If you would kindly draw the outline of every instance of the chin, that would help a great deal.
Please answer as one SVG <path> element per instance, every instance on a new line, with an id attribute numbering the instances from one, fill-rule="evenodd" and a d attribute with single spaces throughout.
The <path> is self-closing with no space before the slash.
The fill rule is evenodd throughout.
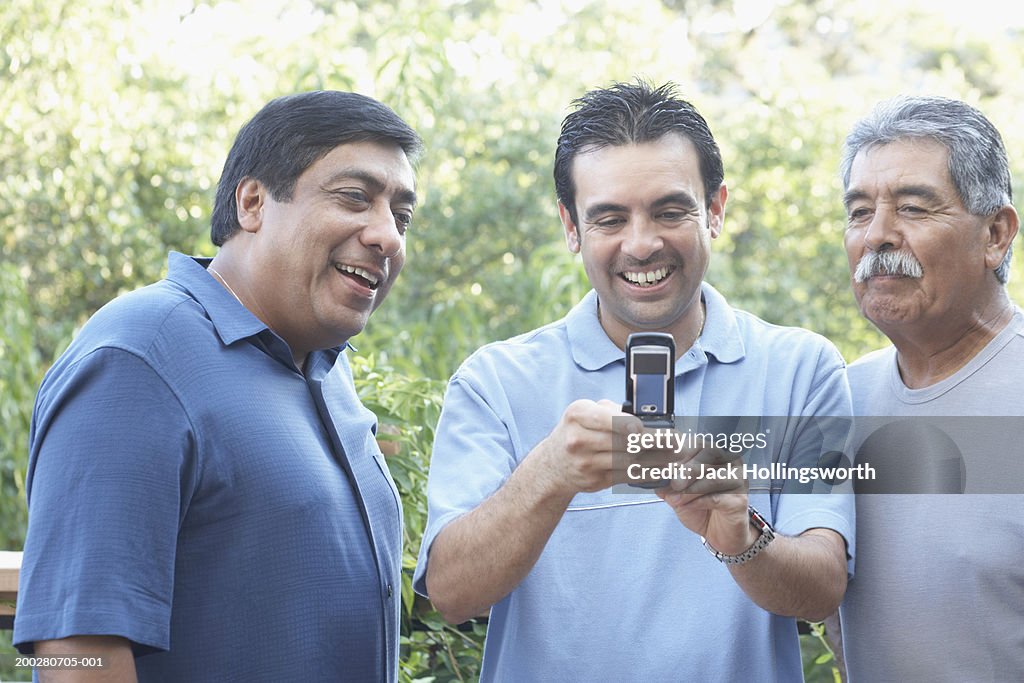
<path id="1" fill-rule="evenodd" d="M 902 307 L 890 305 L 872 305 L 861 308 L 862 314 L 865 318 L 878 326 L 897 324 L 912 322 L 915 316 L 909 311 Z"/>
<path id="2" fill-rule="evenodd" d="M 361 325 L 350 320 L 343 323 L 337 321 L 328 327 L 332 341 L 327 348 L 332 348 L 338 346 L 342 346 L 356 336 L 362 332 L 365 327 L 365 320 Z"/>

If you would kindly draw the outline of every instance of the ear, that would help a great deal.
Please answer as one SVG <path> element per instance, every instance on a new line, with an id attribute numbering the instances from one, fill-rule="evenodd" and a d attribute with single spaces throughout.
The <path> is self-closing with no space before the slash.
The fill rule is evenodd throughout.
<path id="1" fill-rule="evenodd" d="M 243 231 L 253 233 L 258 232 L 262 224 L 264 202 L 268 192 L 261 182 L 251 177 L 246 177 L 241 180 L 236 188 L 235 195 L 237 215 L 237 219 Z"/>
<path id="2" fill-rule="evenodd" d="M 566 243 L 569 251 L 575 254 L 579 254 L 581 247 L 581 238 L 577 227 L 574 223 L 567 208 L 559 200 L 558 205 L 559 214 L 564 230 Z"/>
<path id="3" fill-rule="evenodd" d="M 1019 229 L 1019 218 L 1015 209 L 1009 204 L 999 209 L 995 214 L 988 227 L 985 261 L 986 268 L 994 270 L 1001 264 L 1011 244 Z"/>
<path id="4" fill-rule="evenodd" d="M 725 209 L 728 193 L 726 185 L 723 183 L 714 194 L 709 208 L 708 223 L 712 239 L 716 238 L 721 234 L 724 223 Z"/>

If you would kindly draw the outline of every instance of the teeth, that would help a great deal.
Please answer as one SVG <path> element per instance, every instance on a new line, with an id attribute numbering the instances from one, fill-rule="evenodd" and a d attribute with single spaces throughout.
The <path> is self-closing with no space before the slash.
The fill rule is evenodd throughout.
<path id="1" fill-rule="evenodd" d="M 632 272 L 628 271 L 622 273 L 623 277 L 629 281 L 642 286 L 649 286 L 662 280 L 670 272 L 666 266 L 653 271 L 645 272 Z"/>
<path id="2" fill-rule="evenodd" d="M 376 285 L 378 281 L 377 277 L 365 270 L 360 268 L 343 264 L 337 267 L 342 271 L 352 273 L 365 279 L 373 285 Z"/>

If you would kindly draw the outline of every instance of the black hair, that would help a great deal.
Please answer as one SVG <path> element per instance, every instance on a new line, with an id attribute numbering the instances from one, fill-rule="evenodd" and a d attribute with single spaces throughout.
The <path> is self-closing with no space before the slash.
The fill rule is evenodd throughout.
<path id="1" fill-rule="evenodd" d="M 387 106 L 371 98 L 355 93 L 335 91 L 315 91 L 279 97 L 269 102 L 239 131 L 225 162 L 217 189 L 211 221 L 211 240 L 218 247 L 239 230 L 235 194 L 238 184 L 247 177 L 260 181 L 277 201 L 290 201 L 297 180 L 306 169 L 341 144 L 357 142 L 380 142 L 397 144 L 413 162 L 422 150 L 422 141 L 415 131 Z"/>
<path id="2" fill-rule="evenodd" d="M 603 147 L 653 142 L 670 133 L 676 133 L 690 140 L 697 150 L 706 203 L 709 208 L 725 177 L 720 151 L 705 120 L 690 103 L 680 98 L 673 83 L 667 83 L 657 88 L 639 79 L 634 83 L 617 83 L 607 88 L 590 91 L 571 103 L 577 108 L 564 119 L 555 154 L 554 177 L 557 198 L 568 210 L 574 224 L 578 224 L 575 202 L 576 189 L 572 176 L 572 164 L 575 157 L 582 152 Z"/>

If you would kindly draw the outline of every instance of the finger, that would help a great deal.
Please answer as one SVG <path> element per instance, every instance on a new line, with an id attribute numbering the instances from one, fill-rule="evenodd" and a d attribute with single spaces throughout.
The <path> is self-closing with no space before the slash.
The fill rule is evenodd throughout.
<path id="1" fill-rule="evenodd" d="M 622 412 L 621 406 L 604 399 L 598 402 L 583 399 L 572 402 L 566 409 L 563 415 L 563 422 L 576 425 L 582 428 L 603 433 L 611 432 L 625 434 L 643 431 L 643 425 L 638 417 Z"/>
<path id="2" fill-rule="evenodd" d="M 717 491 L 700 494 L 696 494 L 688 492 L 668 492 L 663 499 L 668 503 L 678 512 L 683 513 L 695 511 L 712 511 L 729 512 L 747 509 L 748 497 L 743 493 L 734 493 Z"/>
<path id="3" fill-rule="evenodd" d="M 700 465 L 711 467 L 733 464 L 738 466 L 743 454 L 742 452 L 737 453 L 717 448 L 702 448 L 692 453 L 694 454 L 686 461 L 699 469 Z"/>
<path id="4" fill-rule="evenodd" d="M 638 418 L 632 418 L 637 420 L 630 425 L 630 430 L 639 425 L 639 430 L 627 435 L 627 443 L 630 447 L 627 452 L 635 459 L 651 465 L 657 464 L 680 463 L 685 462 L 691 455 L 688 450 L 679 448 L 678 443 L 672 439 L 673 434 L 672 430 L 645 426 Z"/>
<path id="5" fill-rule="evenodd" d="M 619 412 L 612 415 L 611 425 L 614 433 L 621 435 L 641 434 L 647 431 L 639 417 L 618 411 Z"/>
<path id="6" fill-rule="evenodd" d="M 736 468 L 722 467 L 720 468 L 699 468 L 687 471 L 688 477 L 673 480 L 670 485 L 671 489 L 699 495 L 707 493 L 722 492 L 748 491 L 749 485 L 743 474 L 742 469 Z"/>

